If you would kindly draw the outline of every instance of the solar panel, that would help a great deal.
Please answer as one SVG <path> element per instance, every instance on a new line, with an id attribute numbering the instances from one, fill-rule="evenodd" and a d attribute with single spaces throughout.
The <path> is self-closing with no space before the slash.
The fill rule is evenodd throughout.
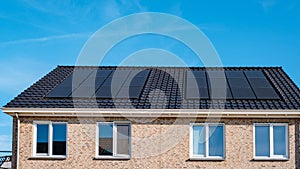
<path id="1" fill-rule="evenodd" d="M 253 88 L 254 91 L 257 97 L 257 99 L 280 99 L 280 98 L 276 92 L 273 88 Z"/>
<path id="2" fill-rule="evenodd" d="M 213 99 L 233 99 L 231 92 L 229 88 L 209 88 L 210 97 Z"/>
<path id="3" fill-rule="evenodd" d="M 251 88 L 249 83 L 248 82 L 246 78 L 227 78 L 229 85 L 231 88 Z"/>
<path id="4" fill-rule="evenodd" d="M 72 75 L 71 75 L 63 81 L 59 86 L 63 86 L 67 87 L 68 86 L 72 86 Z"/>
<path id="5" fill-rule="evenodd" d="M 101 81 L 104 81 L 103 82 L 96 92 L 96 97 L 99 98 L 129 98 L 139 98 L 140 95 L 147 79 L 150 71 L 148 70 L 141 71 L 139 70 L 117 70 L 119 71 L 114 71 L 114 73 L 112 74 L 106 79 L 97 81 L 96 83 L 100 84 Z M 109 92 L 107 91 L 103 91 L 105 90 L 109 90 Z"/>
<path id="6" fill-rule="evenodd" d="M 88 98 L 92 97 L 95 93 L 95 91 L 93 87 L 94 86 L 82 86 L 78 87 L 75 91 L 72 92 L 72 97 L 79 98 Z"/>
<path id="7" fill-rule="evenodd" d="M 73 78 L 83 79 L 87 78 L 90 74 L 95 73 L 96 73 L 95 70 L 85 69 L 74 69 L 74 70 L 72 74 L 72 78 L 75 79 Z"/>
<path id="8" fill-rule="evenodd" d="M 252 88 L 272 88 L 271 84 L 270 83 L 266 78 L 248 78 L 250 85 L 251 83 Z"/>
<path id="9" fill-rule="evenodd" d="M 256 99 L 256 97 L 243 71 L 225 71 L 229 87 L 230 88 L 232 93 L 232 97 L 235 99 Z"/>
<path id="10" fill-rule="evenodd" d="M 142 88 L 140 87 L 130 86 L 129 91 L 129 97 L 132 98 L 139 98 L 142 91 Z"/>
<path id="11" fill-rule="evenodd" d="M 112 77 L 109 77 L 106 79 L 105 80 L 101 86 L 111 86 Z"/>
<path id="12" fill-rule="evenodd" d="M 188 88 L 188 90 L 186 90 L 186 98 L 189 99 L 209 99 L 209 95 L 208 90 L 207 88 Z"/>
<path id="13" fill-rule="evenodd" d="M 58 86 L 49 93 L 48 93 L 47 97 L 54 98 L 63 98 L 67 97 L 71 94 L 72 90 L 72 87 L 68 86 Z"/>
<path id="14" fill-rule="evenodd" d="M 206 72 L 203 70 L 194 70 L 190 71 L 187 71 L 187 78 L 206 78 Z"/>
<path id="15" fill-rule="evenodd" d="M 118 95 L 117 93 L 116 98 L 139 98 L 149 75 L 150 71 L 148 70 L 132 70 L 132 72 L 131 70 L 125 79 L 124 77 L 124 81 L 120 87 L 120 90 L 118 90 Z"/>
<path id="16" fill-rule="evenodd" d="M 144 78 L 136 77 L 138 78 L 133 78 L 131 82 L 130 81 L 130 86 L 143 86 L 145 82 L 146 79 Z"/>
<path id="17" fill-rule="evenodd" d="M 251 88 L 231 88 L 232 94 L 234 99 L 256 99 L 256 97 L 253 92 Z"/>
<path id="18" fill-rule="evenodd" d="M 248 79 L 249 78 L 265 78 L 265 76 L 263 72 L 259 70 L 254 70 L 252 71 L 244 71 L 244 72 Z"/>
<path id="19" fill-rule="evenodd" d="M 72 91 L 74 89 L 78 88 L 87 78 L 90 74 L 94 72 L 93 70 L 77 69 L 75 69 L 64 81 L 57 86 L 50 92 L 48 93 L 46 97 L 57 98 L 66 98 L 71 97 Z"/>
<path id="20" fill-rule="evenodd" d="M 187 99 L 209 99 L 209 94 L 207 81 L 206 76 L 206 72 L 203 70 L 194 70 L 190 71 L 187 71 L 186 74 L 186 91 L 185 95 Z"/>
<path id="21" fill-rule="evenodd" d="M 130 98 L 129 95 L 129 86 L 127 89 L 125 88 L 120 89 L 120 90 L 116 96 L 116 98 Z"/>
<path id="22" fill-rule="evenodd" d="M 225 73 L 226 77 L 229 78 L 244 78 L 245 76 L 243 72 L 244 71 L 234 71 L 226 70 Z"/>
<path id="23" fill-rule="evenodd" d="M 141 70 L 134 70 L 130 73 L 133 74 L 135 74 L 135 77 L 140 77 L 147 78 L 150 72 L 150 70 L 145 70 L 139 71 Z"/>
<path id="24" fill-rule="evenodd" d="M 210 70 L 206 71 L 207 73 L 208 79 L 211 78 L 226 78 L 225 71 L 221 70 Z"/>
<path id="25" fill-rule="evenodd" d="M 257 99 L 280 99 L 279 95 L 277 93 L 267 78 L 263 73 L 262 71 L 255 71 L 251 72 L 249 71 L 245 71 L 245 75 L 246 75 L 251 86 L 255 94 Z"/>
<path id="26" fill-rule="evenodd" d="M 113 74 L 112 73 L 113 78 L 126 78 L 131 72 L 131 70 L 115 70 Z"/>
<path id="27" fill-rule="evenodd" d="M 98 70 L 96 74 L 97 77 L 107 77 L 114 72 L 112 71 L 114 70 Z"/>
<path id="28" fill-rule="evenodd" d="M 206 78 L 187 78 L 187 86 L 189 86 L 191 88 L 198 88 L 196 87 L 201 88 L 207 88 L 208 86 L 207 87 L 207 82 Z"/>
<path id="29" fill-rule="evenodd" d="M 227 82 L 226 78 L 224 78 L 224 74 L 220 76 L 216 76 L 216 77 L 220 77 L 223 76 L 223 78 L 212 78 L 208 79 L 209 92 L 212 99 L 223 99 L 228 98 L 226 99 L 231 99 L 233 98 Z"/>
<path id="30" fill-rule="evenodd" d="M 96 98 L 109 98 L 107 99 L 112 98 L 111 91 L 111 90 L 110 86 L 104 86 L 106 87 L 102 86 L 104 87 L 100 87 L 95 94 Z"/>

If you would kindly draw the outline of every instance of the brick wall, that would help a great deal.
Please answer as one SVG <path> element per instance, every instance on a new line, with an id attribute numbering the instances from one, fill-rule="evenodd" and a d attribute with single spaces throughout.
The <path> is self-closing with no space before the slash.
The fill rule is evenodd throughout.
<path id="1" fill-rule="evenodd" d="M 130 160 L 98 160 L 94 158 L 96 153 L 96 143 L 95 139 L 96 135 L 96 122 L 104 121 L 123 120 L 127 120 L 122 118 L 79 118 L 51 118 L 52 121 L 68 121 L 68 157 L 65 159 L 32 159 L 33 127 L 32 122 L 35 120 L 49 120 L 49 118 L 26 118 L 22 117 L 20 127 L 19 165 L 19 169 L 38 168 L 68 168 L 72 169 L 93 168 L 162 168 L 256 168 L 296 168 L 299 162 L 297 153 L 299 152 L 299 125 L 297 121 L 292 119 L 221 119 L 220 122 L 225 123 L 225 142 L 226 158 L 222 161 L 189 161 L 189 122 L 194 122 L 190 118 L 185 120 L 166 118 L 161 118 L 151 121 L 151 119 L 131 119 L 132 123 L 132 145 L 131 154 L 132 156 Z M 289 123 L 289 155 L 290 159 L 286 161 L 257 161 L 253 160 L 253 123 L 258 122 L 285 122 Z M 219 122 L 215 120 L 197 119 L 196 122 Z M 14 133 L 14 144 L 16 144 L 16 139 Z M 14 129 L 16 125 L 16 121 L 14 119 Z M 16 155 L 14 149 L 14 156 Z"/>

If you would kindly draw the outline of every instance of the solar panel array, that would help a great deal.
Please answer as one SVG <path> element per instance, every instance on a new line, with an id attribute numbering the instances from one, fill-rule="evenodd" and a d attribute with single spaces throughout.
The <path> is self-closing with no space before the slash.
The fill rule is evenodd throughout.
<path id="1" fill-rule="evenodd" d="M 241 71 L 232 71 L 228 70 L 224 71 L 214 71 L 197 70 L 193 71 L 187 71 L 186 78 L 186 99 L 242 99 L 281 99 L 269 81 L 261 70 Z"/>
<path id="2" fill-rule="evenodd" d="M 52 90 L 46 97 L 51 98 L 106 98 L 139 98 L 147 79 L 150 72 L 149 70 L 95 70 L 79 69 L 75 69 L 65 80 Z"/>
<path id="3" fill-rule="evenodd" d="M 117 98 L 115 99 L 130 98 L 136 99 L 140 98 L 151 70 L 125 69 L 120 70 L 108 69 L 75 69 L 68 77 L 45 96 L 48 98 L 99 98 L 106 99 Z M 217 70 L 191 70 L 193 71 L 186 71 L 185 94 L 186 99 L 280 99 L 278 94 L 262 71 L 260 70 L 227 70 L 223 71 Z"/>

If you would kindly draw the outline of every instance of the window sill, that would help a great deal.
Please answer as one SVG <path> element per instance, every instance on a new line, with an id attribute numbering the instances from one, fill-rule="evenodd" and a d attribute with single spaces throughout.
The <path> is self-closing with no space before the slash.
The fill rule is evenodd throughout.
<path id="1" fill-rule="evenodd" d="M 224 161 L 225 159 L 225 157 L 190 157 L 189 160 L 192 161 Z"/>
<path id="2" fill-rule="evenodd" d="M 271 158 L 259 157 L 254 157 L 253 160 L 256 161 L 287 161 L 290 159 L 288 158 L 282 157 L 281 159 L 280 157 L 274 158 L 275 157 Z"/>
<path id="3" fill-rule="evenodd" d="M 63 160 L 67 158 L 67 156 L 33 156 L 28 159 L 47 159 L 51 160 L 54 159 L 59 160 Z"/>
<path id="4" fill-rule="evenodd" d="M 130 156 L 97 156 L 93 159 L 98 160 L 130 160 Z"/>

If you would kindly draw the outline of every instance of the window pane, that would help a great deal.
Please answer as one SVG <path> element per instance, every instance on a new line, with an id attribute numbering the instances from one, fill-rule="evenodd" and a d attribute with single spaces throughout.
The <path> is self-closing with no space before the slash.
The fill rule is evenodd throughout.
<path id="1" fill-rule="evenodd" d="M 223 126 L 209 126 L 209 156 L 223 156 Z"/>
<path id="2" fill-rule="evenodd" d="M 48 141 L 49 125 L 47 124 L 38 124 L 36 125 L 37 129 L 37 140 L 36 153 L 44 153 L 48 154 Z"/>
<path id="3" fill-rule="evenodd" d="M 286 139 L 286 131 L 285 126 L 274 126 L 273 129 L 274 135 L 273 133 L 274 145 L 274 155 L 286 155 L 286 144 L 287 146 Z"/>
<path id="4" fill-rule="evenodd" d="M 99 124 L 99 155 L 113 155 L 113 125 L 110 123 L 103 124 L 105 123 L 101 124 Z"/>
<path id="5" fill-rule="evenodd" d="M 118 124 L 117 127 L 117 154 L 129 155 L 129 131 L 130 133 L 129 125 L 127 124 Z"/>
<path id="6" fill-rule="evenodd" d="M 193 126 L 193 154 L 196 155 L 203 155 L 204 157 L 205 153 L 205 127 L 203 126 Z"/>
<path id="7" fill-rule="evenodd" d="M 270 139 L 269 126 L 255 126 L 255 155 L 258 156 L 270 156 Z"/>
<path id="8" fill-rule="evenodd" d="M 67 125 L 65 124 L 54 124 L 52 125 L 53 127 L 53 155 L 66 155 L 66 135 Z"/>

